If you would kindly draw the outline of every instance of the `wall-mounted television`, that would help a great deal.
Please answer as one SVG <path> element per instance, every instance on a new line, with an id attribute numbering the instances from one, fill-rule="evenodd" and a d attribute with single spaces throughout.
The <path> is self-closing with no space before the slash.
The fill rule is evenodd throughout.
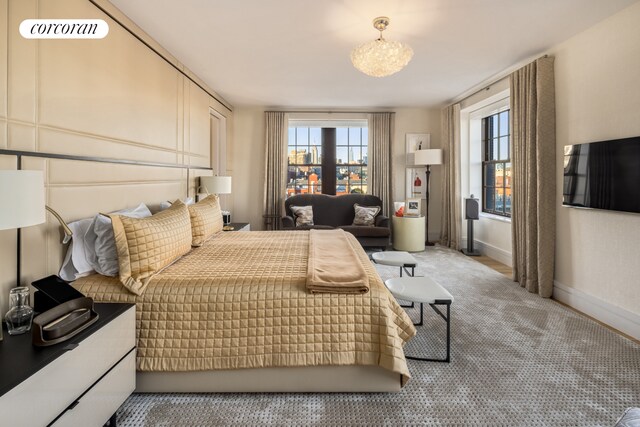
<path id="1" fill-rule="evenodd" d="M 564 157 L 563 204 L 567 206 L 640 213 L 640 137 L 629 138 L 565 146 Z"/>

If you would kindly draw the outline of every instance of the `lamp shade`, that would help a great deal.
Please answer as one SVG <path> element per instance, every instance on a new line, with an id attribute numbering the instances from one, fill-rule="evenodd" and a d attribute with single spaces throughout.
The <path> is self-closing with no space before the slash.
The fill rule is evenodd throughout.
<path id="1" fill-rule="evenodd" d="M 426 149 L 424 150 L 418 150 L 415 152 L 414 163 L 416 165 L 438 165 L 443 163 L 443 149 Z"/>
<path id="2" fill-rule="evenodd" d="M 42 171 L 12 170 L 1 170 L 0 175 L 0 230 L 20 228 L 40 224 L 45 222 L 45 203 L 44 180 Z"/>
<path id="3" fill-rule="evenodd" d="M 231 176 L 210 176 L 206 177 L 202 176 L 204 177 L 200 177 L 200 190 L 207 192 L 211 194 L 231 194 Z"/>

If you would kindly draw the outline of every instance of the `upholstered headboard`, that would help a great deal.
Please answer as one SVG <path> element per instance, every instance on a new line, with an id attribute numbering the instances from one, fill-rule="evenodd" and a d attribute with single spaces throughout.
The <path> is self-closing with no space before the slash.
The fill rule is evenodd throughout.
<path id="1" fill-rule="evenodd" d="M 47 204 L 58 212 L 67 223 L 73 221 L 129 207 L 134 207 L 143 202 L 155 213 L 162 201 L 195 196 L 197 177 L 212 174 L 211 170 L 202 168 L 191 169 L 182 166 L 121 162 L 109 162 L 75 158 L 47 158 L 33 153 L 27 156 L 21 156 L 21 169 L 44 171 Z M 68 245 L 61 244 L 62 230 L 56 219 L 49 214 L 44 224 L 22 229 L 21 284 L 28 284 L 39 278 L 58 273 Z M 0 231 L 0 267 L 4 273 L 0 289 L 1 312 L 6 313 L 8 291 L 16 284 L 16 230 Z M 0 169 L 17 169 L 18 156 L 0 155 Z"/>

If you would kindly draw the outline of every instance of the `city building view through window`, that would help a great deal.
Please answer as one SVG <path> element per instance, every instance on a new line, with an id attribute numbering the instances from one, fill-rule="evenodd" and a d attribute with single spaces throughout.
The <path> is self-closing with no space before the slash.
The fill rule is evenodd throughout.
<path id="1" fill-rule="evenodd" d="M 509 128 L 509 109 L 489 116 L 482 119 L 483 169 L 483 211 L 489 213 L 510 217 L 512 196 L 511 189 L 510 133 Z"/>
<path id="2" fill-rule="evenodd" d="M 339 195 L 353 193 L 367 193 L 368 163 L 368 128 L 363 126 L 359 127 L 293 127 L 288 128 L 288 160 L 287 197 L 297 194 L 324 194 Z"/>

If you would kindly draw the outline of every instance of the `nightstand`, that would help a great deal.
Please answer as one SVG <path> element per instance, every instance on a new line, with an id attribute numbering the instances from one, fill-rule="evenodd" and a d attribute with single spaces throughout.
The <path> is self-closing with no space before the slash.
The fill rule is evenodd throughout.
<path id="1" fill-rule="evenodd" d="M 250 231 L 250 224 L 248 223 L 241 223 L 233 222 L 227 225 L 234 227 L 234 230 L 228 230 L 231 231 Z"/>
<path id="2" fill-rule="evenodd" d="M 392 216 L 393 234 L 393 248 L 400 251 L 415 252 L 424 251 L 426 235 L 425 230 L 425 220 L 424 216 L 414 217 L 407 217 L 409 216 L 399 217 L 394 215 Z"/>
<path id="3" fill-rule="evenodd" d="M 109 420 L 111 426 L 115 426 L 115 412 L 135 388 L 135 304 L 102 304 L 96 303 L 94 309 L 99 315 L 98 321 L 84 331 L 67 341 L 48 347 L 36 347 L 32 345 L 30 333 L 14 336 L 5 335 L 0 344 L 0 421 L 2 425 L 21 426 L 101 426 Z"/>

